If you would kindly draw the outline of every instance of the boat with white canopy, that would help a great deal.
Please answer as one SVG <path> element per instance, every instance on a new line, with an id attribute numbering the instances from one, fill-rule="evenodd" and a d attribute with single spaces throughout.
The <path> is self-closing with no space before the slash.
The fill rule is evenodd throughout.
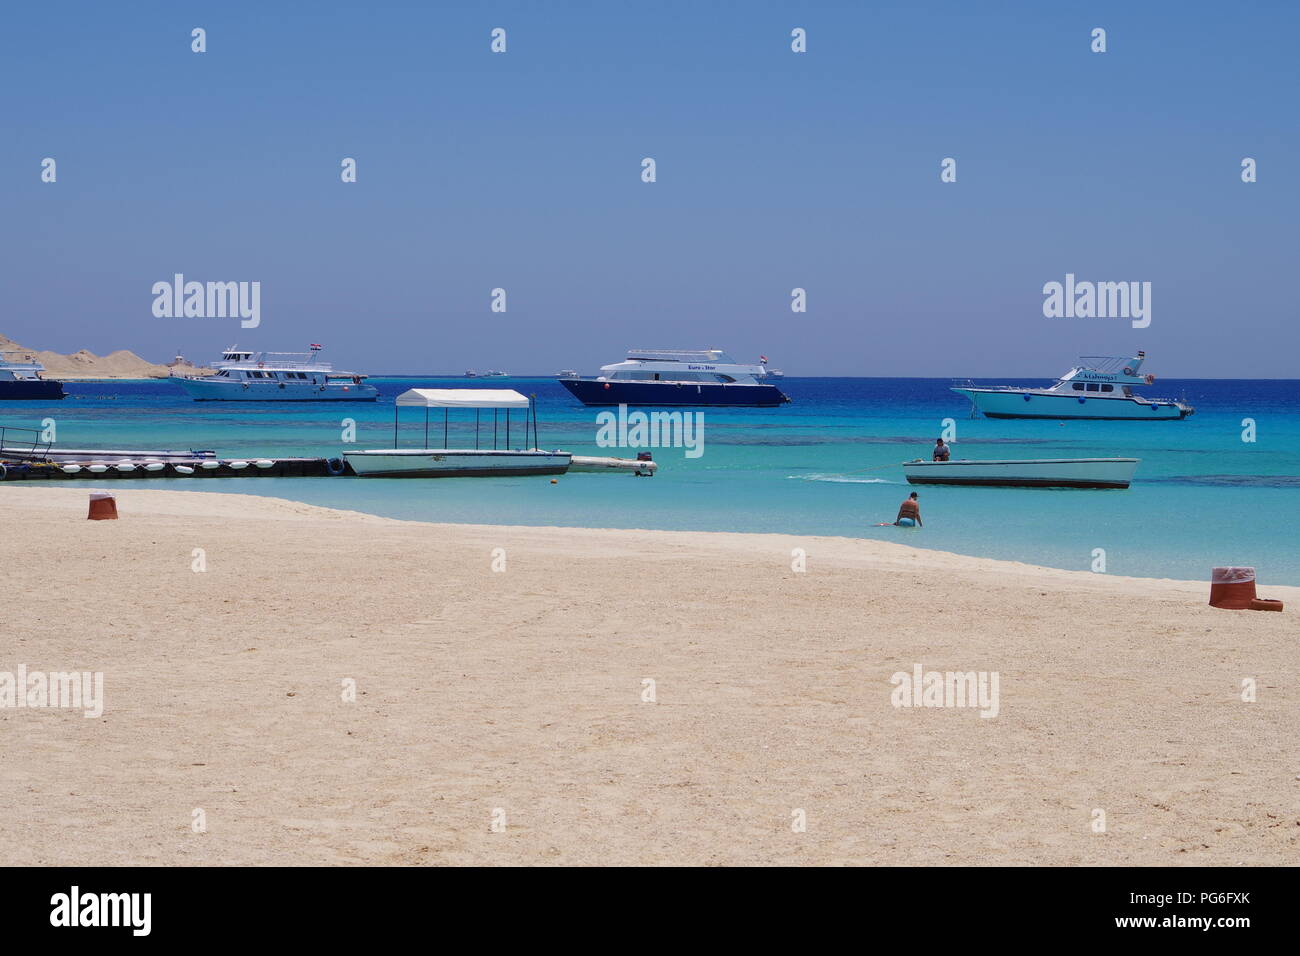
<path id="1" fill-rule="evenodd" d="M 569 469 L 572 457 L 569 452 L 538 449 L 535 407 L 529 398 L 512 389 L 446 389 L 414 388 L 400 394 L 395 403 L 393 448 L 347 452 L 343 455 L 359 477 L 471 477 L 563 474 Z M 423 448 L 398 448 L 399 411 L 404 407 L 425 408 Z M 474 409 L 474 448 L 449 448 L 450 411 Z M 442 409 L 443 447 L 429 448 L 430 428 L 438 425 L 431 419 L 431 411 Z M 512 434 L 518 435 L 518 428 L 512 420 L 512 413 L 522 411 L 524 448 L 511 448 Z M 484 410 L 492 410 L 491 422 L 485 421 Z M 486 447 L 490 429 L 491 447 Z"/>

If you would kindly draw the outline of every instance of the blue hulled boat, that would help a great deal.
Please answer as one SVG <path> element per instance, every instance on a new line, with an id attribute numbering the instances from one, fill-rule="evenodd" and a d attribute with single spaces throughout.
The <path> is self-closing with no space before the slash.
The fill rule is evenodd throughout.
<path id="1" fill-rule="evenodd" d="M 66 394 L 60 381 L 42 379 L 41 374 L 45 369 L 29 352 L 0 352 L 0 400 L 54 401 L 65 398 Z"/>
<path id="2" fill-rule="evenodd" d="M 624 361 L 601 367 L 599 376 L 590 379 L 566 374 L 558 381 L 586 406 L 629 405 L 715 407 L 733 406 L 774 407 L 791 401 L 778 387 L 770 383 L 765 359 L 756 365 L 739 364 L 719 350 L 656 350 L 632 349 Z"/>

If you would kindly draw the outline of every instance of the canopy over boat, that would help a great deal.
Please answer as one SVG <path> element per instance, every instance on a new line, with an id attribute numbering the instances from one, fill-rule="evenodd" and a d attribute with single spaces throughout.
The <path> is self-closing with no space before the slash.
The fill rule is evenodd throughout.
<path id="1" fill-rule="evenodd" d="M 513 389 L 433 389 L 415 388 L 400 394 L 396 400 L 396 405 L 401 406 L 456 408 L 528 408 L 530 403 L 527 397 Z"/>

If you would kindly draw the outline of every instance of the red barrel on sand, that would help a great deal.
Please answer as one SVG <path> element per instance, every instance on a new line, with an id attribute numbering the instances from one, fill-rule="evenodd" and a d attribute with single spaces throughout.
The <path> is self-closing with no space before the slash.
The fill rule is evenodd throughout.
<path id="1" fill-rule="evenodd" d="M 88 520 L 100 520 L 117 519 L 118 517 L 114 495 L 106 492 L 90 492 Z"/>
<path id="2" fill-rule="evenodd" d="M 1209 602 L 1210 606 L 1227 609 L 1283 610 L 1283 601 L 1257 598 L 1256 589 L 1256 573 L 1254 567 L 1217 567 L 1212 569 L 1211 589 Z"/>

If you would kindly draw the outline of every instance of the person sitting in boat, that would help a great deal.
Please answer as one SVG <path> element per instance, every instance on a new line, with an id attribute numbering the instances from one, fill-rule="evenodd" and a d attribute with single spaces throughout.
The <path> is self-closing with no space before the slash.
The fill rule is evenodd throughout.
<path id="1" fill-rule="evenodd" d="M 950 446 L 947 445 L 942 438 L 938 438 L 933 452 L 933 461 L 940 462 L 945 462 L 949 460 L 950 456 Z"/>
<path id="2" fill-rule="evenodd" d="M 904 500 L 900 506 L 898 514 L 894 523 L 897 526 L 910 526 L 914 524 L 919 527 L 923 527 L 919 511 L 918 493 L 912 492 L 908 498 Z"/>

